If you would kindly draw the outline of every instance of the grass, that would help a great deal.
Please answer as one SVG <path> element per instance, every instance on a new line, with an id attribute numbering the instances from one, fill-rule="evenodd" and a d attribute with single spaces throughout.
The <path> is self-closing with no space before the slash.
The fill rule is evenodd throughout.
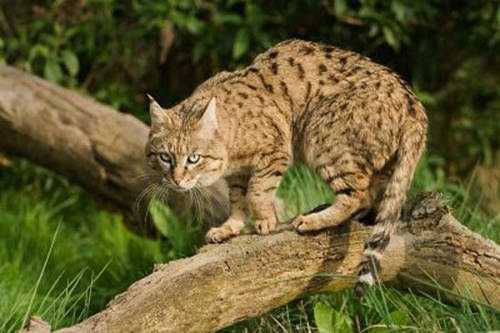
<path id="1" fill-rule="evenodd" d="M 177 222 L 161 207 L 155 208 L 156 222 L 165 236 L 164 240 L 149 240 L 136 236 L 123 226 L 119 216 L 100 210 L 86 194 L 59 177 L 30 165 L 23 161 L 17 161 L 14 167 L 0 170 L 0 332 L 15 332 L 29 315 L 38 314 L 56 328 L 73 324 L 104 308 L 106 303 L 134 281 L 152 271 L 153 263 L 164 262 L 191 254 L 200 243 L 202 231 L 194 224 Z M 261 316 L 225 329 L 228 332 L 352 332 L 357 326 L 368 332 L 409 331 L 473 332 L 500 329 L 500 314 L 489 308 L 464 299 L 459 304 L 451 305 L 434 298 L 421 296 L 381 287 L 371 290 L 363 305 L 356 301 L 350 291 L 309 296 Z M 438 190 L 444 192 L 457 217 L 472 229 L 495 241 L 500 242 L 500 220 L 483 214 L 479 206 L 479 197 L 471 195 L 470 183 L 450 182 L 439 170 L 439 159 L 426 159 L 420 166 L 412 193 L 423 190 Z M 288 218 L 300 211 L 306 211 L 333 198 L 328 188 L 311 173 L 299 168 L 290 171 L 280 189 L 280 195 L 285 199 Z"/>
<path id="2" fill-rule="evenodd" d="M 19 329 L 24 318 L 29 314 L 38 314 L 55 327 L 68 325 L 82 319 L 103 308 L 112 296 L 122 291 L 135 280 L 151 271 L 152 263 L 170 260 L 160 242 L 147 240 L 137 236 L 126 230 L 118 216 L 99 210 L 86 194 L 57 177 L 40 170 L 36 170 L 22 161 L 12 170 L 1 170 L 0 184 L 0 332 L 11 332 Z"/>

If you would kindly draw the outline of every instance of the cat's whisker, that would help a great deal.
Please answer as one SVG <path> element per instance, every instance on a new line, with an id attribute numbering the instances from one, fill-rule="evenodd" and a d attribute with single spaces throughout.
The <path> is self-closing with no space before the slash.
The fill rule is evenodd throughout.
<path id="1" fill-rule="evenodd" d="M 161 189 L 159 195 L 159 199 L 162 203 L 163 204 L 167 204 L 168 202 L 168 197 L 171 193 L 172 189 L 166 186 L 165 187 L 161 187 Z"/>
<path id="2" fill-rule="evenodd" d="M 200 212 L 200 217 L 213 218 L 216 214 L 216 210 L 221 208 L 219 203 L 218 196 L 216 193 L 212 193 L 209 189 L 204 188 L 200 188 L 199 191 L 199 195 L 200 199 L 202 202 L 202 206 L 203 210 L 201 211 Z"/>
<path id="3" fill-rule="evenodd" d="M 144 221 L 147 221 L 148 214 L 149 214 L 151 210 L 157 199 L 158 191 L 159 191 L 161 187 L 160 185 L 155 183 L 153 185 L 148 193 L 148 198 L 149 196 L 147 209 L 145 209 L 144 216 Z"/>
<path id="4" fill-rule="evenodd" d="M 140 211 L 141 205 L 141 204 L 145 198 L 146 199 L 149 194 L 155 189 L 153 188 L 157 185 L 154 183 L 152 183 L 145 187 L 138 196 L 134 204 L 134 211 L 136 212 Z"/>
<path id="5" fill-rule="evenodd" d="M 196 190 L 199 202 L 199 206 L 200 206 L 197 212 L 197 218 L 201 218 L 205 216 L 210 216 L 212 211 L 211 203 L 209 199 L 208 201 L 205 188 L 197 188 Z"/>
<path id="6" fill-rule="evenodd" d="M 193 210 L 195 215 L 196 215 L 199 213 L 201 206 L 198 189 L 197 188 L 193 188 L 189 193 L 192 199 L 194 208 Z"/>
<path id="7" fill-rule="evenodd" d="M 224 209 L 224 208 L 227 204 L 227 200 L 222 192 L 217 188 L 211 190 L 207 189 L 204 189 L 206 195 L 211 205 L 214 209 Z"/>

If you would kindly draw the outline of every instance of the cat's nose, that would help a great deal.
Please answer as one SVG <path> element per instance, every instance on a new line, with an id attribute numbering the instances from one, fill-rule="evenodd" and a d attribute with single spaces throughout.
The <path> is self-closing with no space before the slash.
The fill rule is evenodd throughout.
<path id="1" fill-rule="evenodd" d="M 183 174 L 179 173 L 180 174 L 174 173 L 172 176 L 172 182 L 180 189 L 188 189 L 192 187 L 191 181 Z"/>
<path id="2" fill-rule="evenodd" d="M 181 182 L 182 184 L 182 179 L 180 179 L 175 177 L 172 179 L 175 185 L 180 186 Z"/>
<path id="3" fill-rule="evenodd" d="M 182 170 L 176 169 L 175 169 L 172 176 L 172 179 L 175 185 L 179 186 L 182 183 L 184 176 L 182 172 Z"/>
<path id="4" fill-rule="evenodd" d="M 192 186 L 188 180 L 184 179 L 173 179 L 174 184 L 180 189 L 185 190 L 190 189 Z"/>

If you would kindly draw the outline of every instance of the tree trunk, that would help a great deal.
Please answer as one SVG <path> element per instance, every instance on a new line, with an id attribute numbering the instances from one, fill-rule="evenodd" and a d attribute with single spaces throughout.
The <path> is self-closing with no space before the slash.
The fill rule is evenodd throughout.
<path id="1" fill-rule="evenodd" d="M 351 220 L 341 227 L 322 232 L 301 236 L 289 230 L 268 236 L 242 236 L 224 244 L 206 246 L 195 256 L 158 266 L 152 274 L 136 282 L 124 293 L 116 297 L 105 310 L 82 322 L 60 332 L 138 332 L 142 331 L 183 332 L 207 332 L 216 330 L 275 308 L 307 293 L 351 287 L 362 253 L 363 243 L 371 231 L 371 227 Z M 148 172 L 142 156 L 148 127 L 129 115 L 119 113 L 90 99 L 7 66 L 0 65 L 0 150 L 28 158 L 68 177 L 81 185 L 91 193 L 130 215 L 136 199 L 144 185 L 139 176 Z M 391 241 L 381 262 L 381 279 L 398 288 L 411 288 L 416 291 L 436 292 L 435 282 L 448 291 L 442 295 L 452 300 L 462 293 L 478 301 L 500 309 L 500 250 L 497 244 L 480 237 L 458 223 L 434 194 L 419 197 L 415 204 L 406 206 L 397 234 Z M 50 329 L 37 319 L 31 323 L 35 330 L 46 331 Z M 182 210 L 184 198 L 177 198 L 170 204 Z"/>

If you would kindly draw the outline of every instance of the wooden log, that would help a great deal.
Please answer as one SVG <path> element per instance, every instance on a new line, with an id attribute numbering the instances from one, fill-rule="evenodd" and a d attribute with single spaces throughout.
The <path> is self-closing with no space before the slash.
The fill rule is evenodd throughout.
<path id="1" fill-rule="evenodd" d="M 308 293 L 331 290 L 335 291 L 351 287 L 362 254 L 363 244 L 371 232 L 371 227 L 352 220 L 344 226 L 323 232 L 302 236 L 292 231 L 286 231 L 268 236 L 241 236 L 223 244 L 206 246 L 195 256 L 158 266 L 152 274 L 136 282 L 125 292 L 114 299 L 105 310 L 74 326 L 58 331 L 62 333 L 85 332 L 212 332 L 248 318 L 262 314 Z M 381 278 L 397 288 L 434 293 L 438 291 L 452 302 L 460 295 L 500 309 L 500 247 L 472 232 L 460 224 L 434 194 L 420 197 L 415 205 L 408 206 L 396 236 L 392 238 L 381 263 Z"/>

